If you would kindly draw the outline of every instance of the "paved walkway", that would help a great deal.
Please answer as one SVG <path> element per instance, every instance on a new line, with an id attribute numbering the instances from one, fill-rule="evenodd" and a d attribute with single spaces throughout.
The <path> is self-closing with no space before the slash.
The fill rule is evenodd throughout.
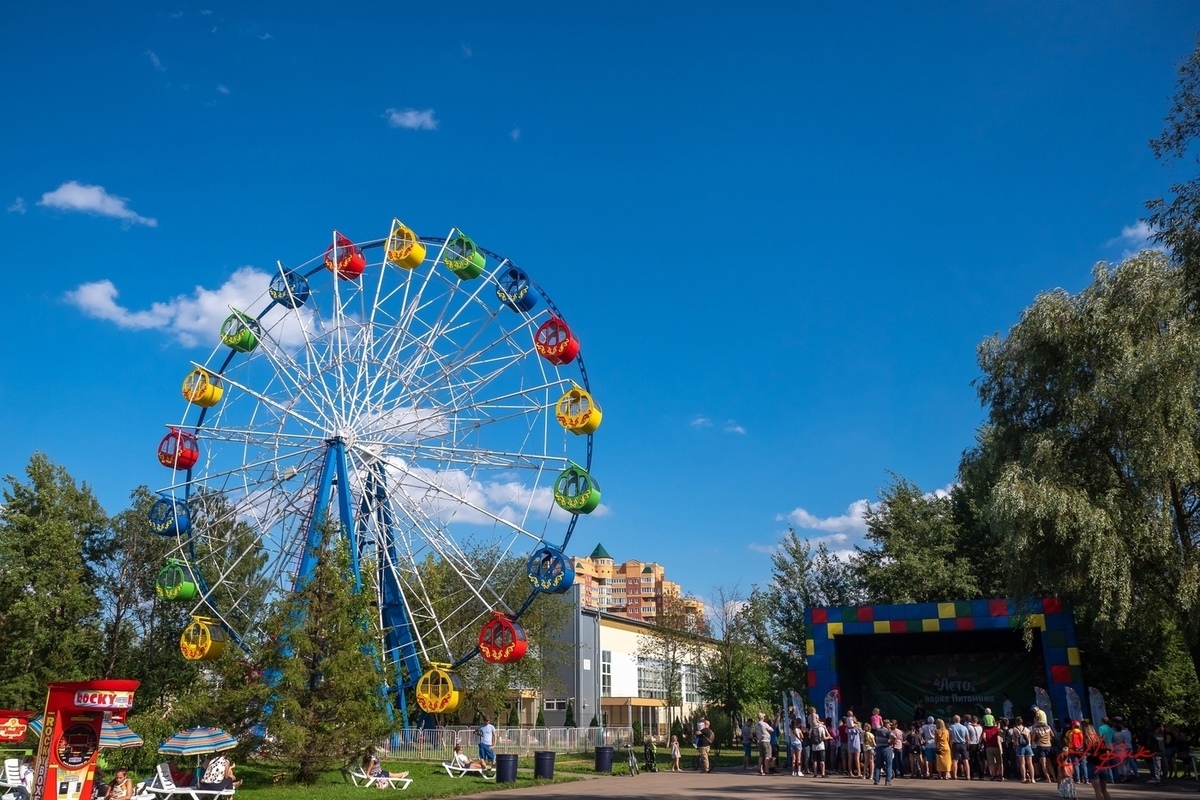
<path id="1" fill-rule="evenodd" d="M 654 798 L 658 800 L 724 800 L 733 796 L 764 800 L 793 800 L 797 797 L 861 799 L 875 796 L 881 800 L 919 800 L 932 797 L 941 800 L 998 800 L 1039 798 L 1049 800 L 1058 797 L 1057 787 L 1044 784 L 1024 785 L 1017 782 L 980 782 L 896 779 L 891 786 L 875 786 L 870 781 L 833 777 L 822 779 L 794 778 L 787 774 L 760 776 L 755 772 L 736 770 L 717 770 L 709 774 L 687 771 L 680 773 L 643 773 L 636 777 L 626 775 L 586 776 L 584 781 L 505 790 L 503 798 L 537 798 L 541 800 L 565 800 L 629 798 Z M 1109 786 L 1112 800 L 1158 800 L 1162 798 L 1177 798 L 1200 791 L 1200 782 L 1189 779 L 1179 779 L 1162 788 L 1142 783 Z M 1096 796 L 1090 785 L 1079 785 L 1079 800 L 1091 800 Z M 490 793 L 481 797 L 498 797 Z"/>

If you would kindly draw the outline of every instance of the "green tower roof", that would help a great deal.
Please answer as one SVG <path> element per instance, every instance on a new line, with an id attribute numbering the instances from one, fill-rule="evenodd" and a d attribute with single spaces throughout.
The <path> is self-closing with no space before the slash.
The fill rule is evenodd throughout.
<path id="1" fill-rule="evenodd" d="M 600 559 L 600 558 L 612 560 L 612 556 L 605 549 L 602 544 L 598 543 L 596 547 L 588 558 L 595 559 Z"/>
<path id="2" fill-rule="evenodd" d="M 650 566 L 646 566 L 642 571 L 642 574 L 646 574 L 648 573 L 653 574 L 653 570 Z"/>

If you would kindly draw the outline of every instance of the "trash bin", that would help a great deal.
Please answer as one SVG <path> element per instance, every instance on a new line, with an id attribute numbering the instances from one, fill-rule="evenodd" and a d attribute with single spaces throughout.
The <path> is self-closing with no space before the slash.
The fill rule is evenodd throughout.
<path id="1" fill-rule="evenodd" d="M 518 754 L 498 754 L 496 757 L 496 783 L 515 783 L 517 779 L 517 774 Z"/>
<path id="2" fill-rule="evenodd" d="M 535 779 L 543 779 L 552 780 L 554 776 L 555 751 L 534 751 L 534 775 Z"/>
<path id="3" fill-rule="evenodd" d="M 611 773 L 612 771 L 614 748 L 610 746 L 597 746 L 595 750 L 595 772 Z"/>

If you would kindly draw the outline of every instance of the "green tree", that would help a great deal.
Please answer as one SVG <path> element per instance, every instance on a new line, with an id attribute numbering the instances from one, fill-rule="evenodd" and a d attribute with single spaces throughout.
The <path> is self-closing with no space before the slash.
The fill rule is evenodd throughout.
<path id="1" fill-rule="evenodd" d="M 0 652 L 0 705 L 17 708 L 41 708 L 48 682 L 92 677 L 101 673 L 100 570 L 111 549 L 105 514 L 86 484 L 79 487 L 64 469 L 39 452 L 30 459 L 23 482 L 11 475 L 6 476 L 0 520 Z"/>
<path id="2" fill-rule="evenodd" d="M 573 698 L 568 700 L 564 722 L 564 727 L 573 728 L 577 726 L 575 715 L 574 703 Z"/>
<path id="3" fill-rule="evenodd" d="M 1192 168 L 1187 178 L 1172 185 L 1168 196 L 1148 201 L 1147 206 L 1150 213 L 1148 221 L 1153 240 L 1167 247 L 1173 258 L 1185 273 L 1185 295 L 1194 310 L 1200 298 L 1200 178 Z M 1170 164 L 1185 161 L 1200 133 L 1200 39 L 1197 47 L 1180 67 L 1176 91 L 1161 134 L 1149 143 L 1157 159 Z M 1199 160 L 1193 155 L 1190 162 L 1195 165 Z"/>
<path id="4" fill-rule="evenodd" d="M 514 703 L 509 706 L 507 720 L 506 724 L 510 727 L 519 727 L 520 721 L 517 705 Z"/>
<path id="5" fill-rule="evenodd" d="M 1007 588 L 1003 575 L 998 537 L 975 517 L 968 494 L 958 485 L 949 492 L 924 493 L 913 482 L 893 474 L 878 502 L 869 506 L 865 519 L 867 524 L 866 547 L 857 547 L 849 566 L 861 579 L 865 602 L 894 604 L 947 601 L 1003 595 Z"/>
<path id="6" fill-rule="evenodd" d="M 535 726 L 541 728 L 546 726 L 543 710 L 539 708 L 535 722 Z"/>
<path id="7" fill-rule="evenodd" d="M 664 595 L 659 602 L 656 616 L 649 631 L 639 636 L 636 652 L 640 670 L 645 670 L 658 684 L 656 689 L 665 701 L 669 715 L 682 704 L 682 680 L 687 665 L 697 665 L 702 661 L 703 645 L 709 635 L 709 625 L 703 613 L 697 613 L 698 603 L 670 595 Z"/>
<path id="8" fill-rule="evenodd" d="M 297 783 L 311 784 L 332 767 L 353 763 L 391 731 L 380 689 L 377 618 L 370 612 L 368 593 L 356 590 L 351 574 L 348 549 L 335 524 L 324 523 L 314 571 L 297 591 L 281 600 L 265 624 L 273 639 L 261 661 L 267 673 L 278 679 L 247 684 L 246 704 L 259 708 L 271 741 L 269 752 L 287 766 Z M 240 700 L 232 689 L 229 696 Z"/>
<path id="9" fill-rule="evenodd" d="M 768 705 L 771 694 L 769 656 L 757 644 L 753 628 L 753 612 L 736 588 L 719 587 L 714 590 L 710 616 L 717 647 L 704 658 L 699 674 L 700 695 L 720 707 L 724 715 L 732 720 L 743 715 L 752 707 Z"/>
<path id="10" fill-rule="evenodd" d="M 152 533 L 147 513 L 157 498 L 143 485 L 131 493 L 131 506 L 113 517 L 109 524 L 112 540 L 112 556 L 102 567 L 102 588 L 104 636 L 102 674 L 111 677 L 132 677 L 141 681 L 138 693 L 138 710 L 180 697 L 196 684 L 200 675 L 200 663 L 184 660 L 179 647 L 180 634 L 189 620 L 189 604 L 165 600 L 157 596 L 155 580 L 177 540 Z"/>
<path id="11" fill-rule="evenodd" d="M 1000 536 L 1013 593 L 1020 597 L 1055 591 L 1073 601 L 1102 646 L 1119 632 L 1138 628 L 1149 613 L 1167 619 L 1183 634 L 1194 665 L 1200 657 L 1200 553 L 1197 548 L 1200 518 L 1200 330 L 1194 317 L 1183 312 L 1186 276 L 1160 253 L 1144 252 L 1115 267 L 1099 264 L 1092 284 L 1075 296 L 1061 290 L 1041 294 L 1005 338 L 991 337 L 980 346 L 980 395 L 989 413 L 975 449 L 965 456 L 963 474 L 971 479 L 981 515 Z"/>

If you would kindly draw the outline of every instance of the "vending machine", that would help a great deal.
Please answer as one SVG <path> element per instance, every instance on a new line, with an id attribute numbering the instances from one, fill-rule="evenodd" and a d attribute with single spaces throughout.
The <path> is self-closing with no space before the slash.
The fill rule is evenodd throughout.
<path id="1" fill-rule="evenodd" d="M 114 720 L 123 722 L 133 703 L 134 693 L 140 683 L 135 680 L 110 679 L 93 681 L 54 683 L 49 685 L 43 721 L 43 727 L 35 767 L 32 800 L 80 800 L 91 797 L 101 729 L 106 713 Z"/>

